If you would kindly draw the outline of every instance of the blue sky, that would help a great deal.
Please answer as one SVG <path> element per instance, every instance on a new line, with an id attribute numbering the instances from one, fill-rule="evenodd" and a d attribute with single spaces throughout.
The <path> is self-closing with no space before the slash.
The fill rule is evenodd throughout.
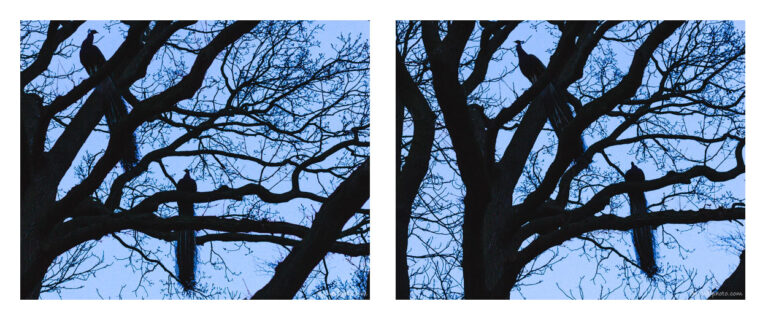
<path id="1" fill-rule="evenodd" d="M 281 261 L 288 251 L 267 243 L 247 244 L 250 254 L 244 254 L 245 250 L 226 252 L 237 248 L 237 244 L 216 244 L 217 256 L 210 253 L 211 244 L 207 244 L 198 248 L 198 270 L 198 281 L 219 286 L 225 288 L 216 298 L 248 297 L 262 287 L 271 277 L 273 267 L 266 265 Z M 95 277 L 82 281 L 72 281 L 65 285 L 76 289 L 40 295 L 44 299 L 114 299 L 118 298 L 137 299 L 157 299 L 166 298 L 160 288 L 170 279 L 160 268 L 149 274 L 146 281 L 155 283 L 145 288 L 137 287 L 140 274 L 128 270 L 128 261 L 120 260 L 128 256 L 129 251 L 108 237 L 103 237 L 91 252 L 97 257 L 103 257 L 104 261 L 112 265 L 96 273 Z M 314 52 L 330 56 L 333 52 L 330 44 L 339 43 L 338 36 L 343 35 L 360 36 L 364 42 L 368 40 L 368 21 L 317 21 L 316 24 L 325 26 L 315 36 L 322 46 Z M 98 30 L 95 43 L 109 60 L 123 40 L 124 26 L 114 26 L 112 22 L 90 21 L 83 24 L 71 38 L 74 44 L 79 45 L 85 37 L 88 29 Z M 284 221 L 310 226 L 312 213 L 320 207 L 319 203 L 303 200 L 295 200 L 284 204 L 269 207 Z M 327 259 L 331 279 L 349 280 L 353 264 L 362 263 L 360 258 L 348 259 L 342 255 L 330 254 Z M 161 252 L 157 257 L 169 268 L 174 267 L 173 243 L 152 240 L 144 243 L 145 248 Z M 176 181 L 183 176 L 183 169 L 192 167 L 198 163 L 187 158 L 171 158 L 163 161 L 166 168 Z M 76 158 L 76 164 L 89 153 L 93 154 L 104 148 L 108 136 L 104 134 L 92 134 Z M 81 67 L 76 51 L 72 58 L 64 59 L 57 57 L 52 62 L 48 70 L 67 70 Z M 227 201 L 217 201 L 208 206 L 197 206 L 196 215 L 208 216 L 220 214 L 231 203 Z M 75 74 L 72 81 L 64 80 L 57 82 L 59 92 L 65 92 L 88 76 L 82 71 Z M 59 187 L 61 196 L 78 181 L 72 166 Z M 170 188 L 170 182 L 162 175 L 157 164 L 153 163 L 149 169 L 158 180 L 158 188 L 166 190 Z M 198 176 L 198 191 L 209 191 L 219 186 L 206 180 L 204 176 Z M 219 253 L 229 269 L 237 275 L 219 270 L 222 265 L 214 266 L 206 260 L 216 260 Z M 147 74 L 152 74 L 157 71 L 158 63 L 152 62 Z M 319 185 L 304 184 L 305 190 L 319 189 Z M 154 148 L 145 147 L 139 151 L 142 156 Z M 123 240 L 130 240 L 131 234 L 122 234 Z M 192 149 L 193 145 L 186 145 L 179 149 Z M 187 66 L 191 65 L 191 57 L 186 57 Z M 218 62 L 208 70 L 218 69 Z M 55 129 L 50 135 L 56 137 L 58 133 Z M 119 167 L 112 173 L 123 173 Z M 285 185 L 276 184 L 275 188 L 279 189 Z"/>

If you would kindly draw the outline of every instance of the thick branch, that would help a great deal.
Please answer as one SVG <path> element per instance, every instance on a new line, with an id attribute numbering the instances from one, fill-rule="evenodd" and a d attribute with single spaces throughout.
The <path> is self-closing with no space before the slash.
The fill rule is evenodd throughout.
<path id="1" fill-rule="evenodd" d="M 180 200 L 198 203 L 209 202 L 228 199 L 235 200 L 241 200 L 244 196 L 251 195 L 256 195 L 261 200 L 268 203 L 282 203 L 299 198 L 305 198 L 320 202 L 326 201 L 326 199 L 313 193 L 295 190 L 282 193 L 273 193 L 268 189 L 258 184 L 251 183 L 235 189 L 229 188 L 225 186 L 209 192 L 197 192 L 163 191 L 156 193 L 142 201 L 132 209 L 125 211 L 126 214 L 138 214 L 156 211 L 159 206 L 164 203 L 175 202 Z"/>
<path id="2" fill-rule="evenodd" d="M 561 228 L 553 232 L 545 234 L 537 238 L 521 251 L 511 254 L 507 258 L 506 271 L 513 271 L 505 273 L 502 284 L 511 288 L 516 278 L 515 270 L 519 270 L 526 264 L 547 250 L 573 238 L 589 232 L 600 230 L 614 230 L 625 231 L 642 226 L 657 226 L 665 224 L 693 224 L 714 221 L 728 221 L 745 219 L 745 208 L 721 208 L 719 209 L 703 209 L 696 211 L 671 211 L 655 212 L 642 216 L 621 217 L 614 215 L 602 215 L 568 223 Z"/>
<path id="3" fill-rule="evenodd" d="M 267 242 L 287 246 L 294 247 L 300 244 L 301 240 L 287 238 L 279 236 L 269 235 L 258 235 L 235 233 L 221 233 L 219 234 L 211 234 L 197 237 L 196 240 L 197 245 L 202 245 L 208 242 L 216 241 L 235 242 L 243 241 L 248 242 Z M 367 256 L 370 254 L 370 246 L 368 243 L 358 244 L 336 241 L 331 245 L 329 252 L 341 254 L 352 257 Z"/>
<path id="4" fill-rule="evenodd" d="M 719 182 L 733 179 L 745 172 L 745 166 L 743 160 L 742 152 L 744 147 L 743 139 L 736 148 L 736 166 L 730 170 L 726 171 L 720 171 L 704 166 L 694 166 L 683 172 L 669 172 L 665 175 L 659 178 L 642 182 L 625 182 L 613 184 L 606 187 L 600 191 L 589 201 L 581 207 L 573 210 L 572 214 L 577 217 L 589 216 L 601 210 L 607 205 L 611 197 L 630 191 L 647 191 L 662 188 L 673 184 L 688 183 L 693 179 L 699 177 L 703 177 L 714 182 Z"/>
<path id="5" fill-rule="evenodd" d="M 295 246 L 284 260 L 276 267 L 274 277 L 260 290 L 251 299 L 290 299 L 294 297 L 312 270 L 329 251 L 343 226 L 368 199 L 370 178 L 369 159 L 362 164 L 337 188 L 320 208 L 316 215 L 309 232 L 299 245 Z"/>
<path id="6" fill-rule="evenodd" d="M 303 238 L 310 234 L 310 228 L 296 224 L 274 221 L 197 216 L 193 217 L 179 217 L 161 218 L 149 212 L 137 214 L 113 214 L 105 207 L 94 203 L 86 204 L 76 207 L 74 218 L 56 227 L 53 231 L 45 250 L 59 254 L 83 242 L 90 240 L 97 240 L 106 235 L 124 230 L 136 230 L 157 238 L 173 242 L 177 237 L 173 235 L 172 231 L 182 229 L 207 230 L 234 233 L 244 238 L 237 241 L 250 241 L 245 239 L 251 235 L 241 233 L 261 233 L 287 235 Z M 355 245 L 334 241 L 333 246 L 341 253 L 357 254 L 362 252 L 362 248 Z M 203 236 L 206 241 L 235 241 L 233 236 L 215 235 Z"/>
<path id="7" fill-rule="evenodd" d="M 431 110 L 427 101 L 410 75 L 405 65 L 403 57 L 397 52 L 397 68 L 396 72 L 397 80 L 396 98 L 397 102 L 397 108 L 407 108 L 413 118 L 414 132 L 409 151 L 401 171 L 398 166 L 397 179 L 396 212 L 396 231 L 397 299 L 408 299 L 410 290 L 407 261 L 408 230 L 413 202 L 418 192 L 420 186 L 428 170 L 431 156 L 431 149 L 435 134 L 435 115 Z M 398 123 L 400 129 L 404 123 Z M 398 147 L 403 142 L 398 141 Z M 404 117 L 399 120 L 404 122 Z"/>
<path id="8" fill-rule="evenodd" d="M 464 92 L 469 95 L 485 78 L 489 64 L 494 54 L 498 49 L 506 40 L 509 35 L 521 21 L 506 21 L 504 22 L 497 22 L 490 24 L 482 30 L 480 44 L 480 48 L 474 61 L 474 67 L 471 74 L 467 78 L 462 85 Z"/>
<path id="9" fill-rule="evenodd" d="M 42 45 L 35 61 L 22 71 L 20 77 L 20 86 L 22 90 L 28 84 L 47 69 L 59 45 L 65 40 L 71 36 L 84 21 L 73 21 L 69 22 L 51 21 L 48 26 L 47 35 Z"/>

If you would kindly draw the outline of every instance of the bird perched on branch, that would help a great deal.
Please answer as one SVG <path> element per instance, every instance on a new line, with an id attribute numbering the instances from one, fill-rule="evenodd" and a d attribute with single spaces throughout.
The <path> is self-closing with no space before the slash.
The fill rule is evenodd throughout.
<path id="1" fill-rule="evenodd" d="M 574 116 L 564 96 L 567 93 L 559 92 L 550 81 L 543 91 L 543 93 L 552 95 L 553 104 L 547 106 L 546 113 L 551 126 L 560 140 L 562 140 L 562 133 L 567 124 L 573 120 Z M 519 62 L 520 70 L 527 79 L 533 84 L 545 72 L 546 68 L 542 62 L 535 56 L 527 53 L 523 50 L 521 45 L 522 41 L 516 40 L 516 50 Z M 575 157 L 580 156 L 586 150 L 582 137 L 579 135 L 579 140 L 578 149 Z"/>
<path id="2" fill-rule="evenodd" d="M 195 230 L 177 230 L 178 236 L 176 247 L 176 253 L 178 272 L 178 277 L 184 290 L 189 291 L 193 289 L 195 284 L 196 243 L 195 240 Z M 190 192 L 196 192 L 197 188 L 195 180 L 190 177 L 189 170 L 185 170 L 186 175 L 177 182 L 177 191 Z M 186 217 L 194 216 L 194 203 L 186 200 L 182 201 L 177 202 L 179 212 L 179 216 Z"/>
<path id="3" fill-rule="evenodd" d="M 104 80 L 95 87 L 94 92 L 100 100 L 108 126 L 110 133 L 115 131 L 119 122 L 127 116 L 127 107 L 110 76 L 106 76 Z M 94 34 L 99 33 L 95 30 L 88 29 L 88 34 L 81 46 L 80 53 L 80 61 L 89 76 L 93 76 L 105 65 L 106 61 L 99 48 L 93 44 Z M 121 157 L 121 164 L 124 170 L 128 170 L 134 167 L 138 160 L 138 152 L 135 140 L 135 136 L 131 133 L 130 138 L 125 142 Z"/>
<path id="4" fill-rule="evenodd" d="M 632 234 L 633 242 L 638 260 L 638 264 L 643 272 L 650 278 L 657 272 L 655 246 L 653 230 L 650 226 L 643 226 L 632 229 Z M 628 191 L 630 207 L 630 212 L 631 216 L 641 216 L 647 214 L 647 203 L 643 191 Z M 632 163 L 631 168 L 625 172 L 625 181 L 630 182 L 641 182 L 645 181 L 645 177 L 643 171 Z"/>

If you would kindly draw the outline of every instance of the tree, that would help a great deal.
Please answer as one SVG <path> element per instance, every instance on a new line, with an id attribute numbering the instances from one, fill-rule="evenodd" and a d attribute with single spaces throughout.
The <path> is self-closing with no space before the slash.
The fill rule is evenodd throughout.
<path id="1" fill-rule="evenodd" d="M 397 298 L 508 299 L 513 293 L 522 298 L 529 288 L 555 282 L 561 292 L 547 296 L 575 298 L 629 298 L 706 298 L 726 276 L 716 279 L 710 267 L 736 268 L 738 253 L 731 255 L 730 265 L 712 263 L 704 267 L 685 260 L 693 253 L 682 239 L 694 238 L 699 244 L 726 228 L 735 228 L 736 237 L 743 238 L 744 116 L 744 33 L 731 22 L 711 21 L 563 21 L 541 22 L 499 21 L 400 21 L 397 25 L 397 253 Z M 630 229 L 649 226 L 656 231 L 660 253 L 658 275 L 648 279 L 640 270 L 631 246 Z M 554 92 L 566 92 L 576 116 L 557 135 L 545 123 Z M 545 62 L 546 69 L 533 85 L 519 73 L 513 40 L 529 41 L 526 51 Z M 648 200 L 648 215 L 629 216 L 628 192 L 644 192 Z M 644 169 L 646 181 L 625 183 L 623 175 L 633 161 Z M 579 138 L 583 136 L 587 149 L 579 155 Z M 559 281 L 567 282 L 571 287 L 561 288 Z"/>
<path id="2" fill-rule="evenodd" d="M 362 298 L 367 295 L 369 166 L 368 161 L 368 43 L 361 35 L 322 36 L 322 25 L 301 21 L 137 21 L 94 24 L 77 21 L 21 21 L 21 297 L 25 300 L 84 286 L 98 286 L 93 277 L 98 273 L 127 269 L 135 276 L 128 285 L 136 297 L 184 297 L 174 271 L 173 245 L 179 230 L 197 230 L 198 276 L 192 298 Z M 114 127 L 105 125 L 103 106 L 92 89 L 109 76 L 129 106 L 130 113 Z M 78 47 L 86 35 L 86 26 L 102 28 L 96 43 L 108 59 L 103 68 L 89 77 L 77 61 Z M 117 165 L 123 144 L 135 134 L 140 156 L 137 166 L 126 170 Z M 188 168 L 197 183 L 197 192 L 176 191 L 175 185 Z M 195 203 L 196 216 L 178 217 L 176 201 Z M 247 289 L 263 285 L 248 276 L 266 269 L 268 283 L 254 293 Z M 329 274 L 329 263 L 344 274 Z M 109 55 L 109 41 L 119 47 Z M 246 290 L 234 289 L 242 281 Z"/>

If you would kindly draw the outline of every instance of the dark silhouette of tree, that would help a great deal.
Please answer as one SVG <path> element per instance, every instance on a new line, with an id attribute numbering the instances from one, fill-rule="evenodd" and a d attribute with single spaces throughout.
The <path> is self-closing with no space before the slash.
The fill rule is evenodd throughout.
<path id="1" fill-rule="evenodd" d="M 586 277 L 596 289 L 596 299 L 623 295 L 628 298 L 706 298 L 718 281 L 705 270 L 696 270 L 684 261 L 690 252 L 678 238 L 695 237 L 706 243 L 706 227 L 716 221 L 731 221 L 743 235 L 744 199 L 730 191 L 744 183 L 744 34 L 730 22 L 580 21 L 525 22 L 515 21 L 401 21 L 397 23 L 397 206 L 396 287 L 398 299 L 508 299 L 512 293 L 548 281 L 581 276 L 576 290 L 559 287 L 567 298 L 584 298 L 580 280 Z M 657 274 L 647 279 L 633 254 L 630 229 L 656 229 L 661 255 Z M 519 66 L 514 42 L 537 37 L 551 38 L 554 42 L 549 58 L 536 51 L 537 58 L 548 61 L 536 76 Z M 576 112 L 560 129 L 546 126 L 548 111 L 559 93 Z M 631 216 L 626 194 L 646 193 L 648 214 Z M 646 181 L 623 181 L 632 161 L 644 168 Z M 569 272 L 558 274 L 556 265 L 568 259 Z M 587 149 L 577 154 L 582 136 Z"/>
<path id="2" fill-rule="evenodd" d="M 107 58 L 100 68 L 86 72 L 75 61 L 83 37 L 72 36 L 84 26 L 82 21 L 21 21 L 21 299 L 35 299 L 45 292 L 57 292 L 91 283 L 93 276 L 116 263 L 136 275 L 136 283 L 125 283 L 138 298 L 151 291 L 168 297 L 223 298 L 367 298 L 368 258 L 368 210 L 365 204 L 369 196 L 368 134 L 368 44 L 361 36 L 341 35 L 331 44 L 318 39 L 319 25 L 298 21 L 131 21 L 106 23 L 96 42 Z M 194 290 L 184 293 L 174 270 L 173 246 L 181 233 L 197 232 L 198 264 Z M 94 89 L 109 78 L 129 111 L 115 123 L 103 124 L 104 103 Z M 252 279 L 239 277 L 243 269 L 274 273 L 266 286 L 255 292 L 229 290 L 226 283 L 236 281 L 251 289 L 259 285 Z M 134 167 L 118 166 L 129 138 L 135 134 L 140 156 Z M 271 256 L 247 265 L 233 265 L 227 261 L 233 257 L 252 257 L 264 252 L 265 243 L 281 255 L 273 264 Z M 328 253 L 341 254 L 352 270 L 348 275 L 328 275 Z M 175 189 L 180 172 L 187 167 L 197 183 L 197 190 Z M 101 42 L 105 37 L 121 43 L 111 56 Z M 97 252 L 110 242 L 118 248 L 103 255 Z M 179 214 L 186 208 L 195 210 L 193 214 Z"/>

